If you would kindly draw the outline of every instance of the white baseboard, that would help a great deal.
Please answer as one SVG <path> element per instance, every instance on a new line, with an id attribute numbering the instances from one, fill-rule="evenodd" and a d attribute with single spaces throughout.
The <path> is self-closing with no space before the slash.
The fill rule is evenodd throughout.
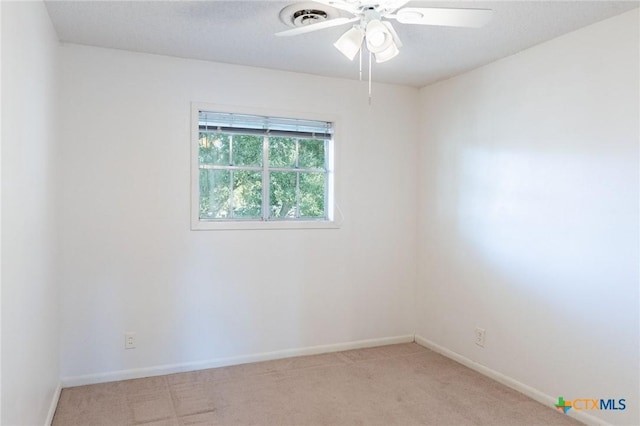
<path id="1" fill-rule="evenodd" d="M 415 335 L 415 342 L 419 344 L 459 363 L 488 377 L 513 389 L 551 408 L 556 403 L 557 399 L 536 389 L 505 375 L 478 363 L 466 357 L 441 346 L 429 340 L 418 335 Z M 570 410 L 567 415 L 579 421 L 591 426 L 611 426 L 610 424 L 596 417 L 582 411 Z"/>
<path id="2" fill-rule="evenodd" d="M 50 426 L 52 423 L 62 390 L 62 383 L 58 383 L 50 404 L 50 406 L 45 424 L 45 426 Z"/>
<path id="3" fill-rule="evenodd" d="M 355 349 L 411 342 L 415 341 L 413 334 L 400 336 L 354 341 L 327 345 L 323 345 L 246 355 L 201 361 L 164 365 L 102 373 L 66 377 L 62 377 L 62 387 L 69 387 L 154 376 L 190 371 L 256 362 L 299 356 L 313 355 Z"/>

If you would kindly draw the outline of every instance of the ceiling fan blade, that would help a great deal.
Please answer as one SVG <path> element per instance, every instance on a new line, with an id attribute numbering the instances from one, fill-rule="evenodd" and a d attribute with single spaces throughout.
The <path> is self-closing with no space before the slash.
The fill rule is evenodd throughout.
<path id="1" fill-rule="evenodd" d="M 493 15 L 493 11 L 489 9 L 465 9 L 443 8 L 402 8 L 396 12 L 396 14 L 388 17 L 394 17 L 399 22 L 405 24 L 418 24 L 423 25 L 446 26 L 463 27 L 478 28 L 487 24 Z"/>
<path id="2" fill-rule="evenodd" d="M 395 43 L 397 48 L 401 48 L 403 45 L 391 23 L 392 22 L 387 21 L 383 21 L 383 25 L 385 25 L 391 34 L 394 42 Z"/>
<path id="3" fill-rule="evenodd" d="M 350 18 L 340 17 L 342 18 L 337 18 L 320 22 L 318 23 L 298 27 L 280 32 L 279 32 L 274 35 L 278 36 L 293 36 L 327 28 L 343 25 L 352 22 L 354 22 L 360 19 L 359 17 Z"/>
<path id="4" fill-rule="evenodd" d="M 355 13 L 359 11 L 360 7 L 356 5 L 343 0 L 312 0 L 313 2 L 333 7 L 339 9 L 347 11 L 351 13 Z"/>
<path id="5" fill-rule="evenodd" d="M 388 1 L 382 3 L 381 5 L 385 12 L 385 14 L 388 13 L 392 13 L 402 7 L 406 4 L 411 0 L 386 0 Z"/>

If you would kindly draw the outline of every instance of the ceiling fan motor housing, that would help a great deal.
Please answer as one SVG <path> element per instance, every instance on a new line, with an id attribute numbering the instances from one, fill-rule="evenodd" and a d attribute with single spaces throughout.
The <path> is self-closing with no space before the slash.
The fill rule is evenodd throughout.
<path id="1" fill-rule="evenodd" d="M 282 9 L 279 16 L 281 21 L 285 24 L 292 27 L 300 27 L 314 24 L 322 22 L 326 20 L 334 19 L 340 17 L 340 13 L 335 9 L 328 6 L 310 2 L 304 2 L 302 3 L 293 4 Z"/>
<path id="2" fill-rule="evenodd" d="M 300 26 L 312 24 L 320 22 L 326 20 L 327 16 L 327 13 L 321 10 L 313 9 L 303 9 L 305 10 L 300 10 L 294 13 L 293 20 L 294 26 Z"/>

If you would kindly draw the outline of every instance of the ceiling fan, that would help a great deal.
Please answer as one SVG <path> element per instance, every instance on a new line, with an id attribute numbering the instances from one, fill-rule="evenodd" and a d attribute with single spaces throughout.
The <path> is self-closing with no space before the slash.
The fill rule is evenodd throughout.
<path id="1" fill-rule="evenodd" d="M 353 23 L 353 27 L 345 32 L 333 45 L 349 59 L 353 60 L 358 52 L 362 52 L 361 48 L 364 41 L 369 52 L 374 55 L 378 63 L 385 62 L 397 56 L 402 44 L 389 19 L 393 19 L 402 24 L 411 24 L 478 28 L 484 26 L 491 18 L 494 11 L 487 9 L 433 8 L 403 7 L 411 0 L 313 0 L 314 2 L 345 11 L 353 15 L 353 17 L 337 17 L 332 19 L 322 20 L 313 14 L 309 15 L 310 19 L 302 20 L 302 25 L 292 29 L 276 33 L 277 36 L 292 36 L 332 27 Z"/>

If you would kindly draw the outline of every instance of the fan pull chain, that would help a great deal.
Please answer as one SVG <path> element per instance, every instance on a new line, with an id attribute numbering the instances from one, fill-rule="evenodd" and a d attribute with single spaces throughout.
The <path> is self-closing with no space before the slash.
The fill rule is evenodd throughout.
<path id="1" fill-rule="evenodd" d="M 369 101 L 369 105 L 371 105 L 372 97 L 372 54 L 369 50 L 369 76 L 368 87 Z"/>
<path id="2" fill-rule="evenodd" d="M 363 48 L 361 47 L 359 50 L 359 81 L 362 81 L 362 52 Z"/>

